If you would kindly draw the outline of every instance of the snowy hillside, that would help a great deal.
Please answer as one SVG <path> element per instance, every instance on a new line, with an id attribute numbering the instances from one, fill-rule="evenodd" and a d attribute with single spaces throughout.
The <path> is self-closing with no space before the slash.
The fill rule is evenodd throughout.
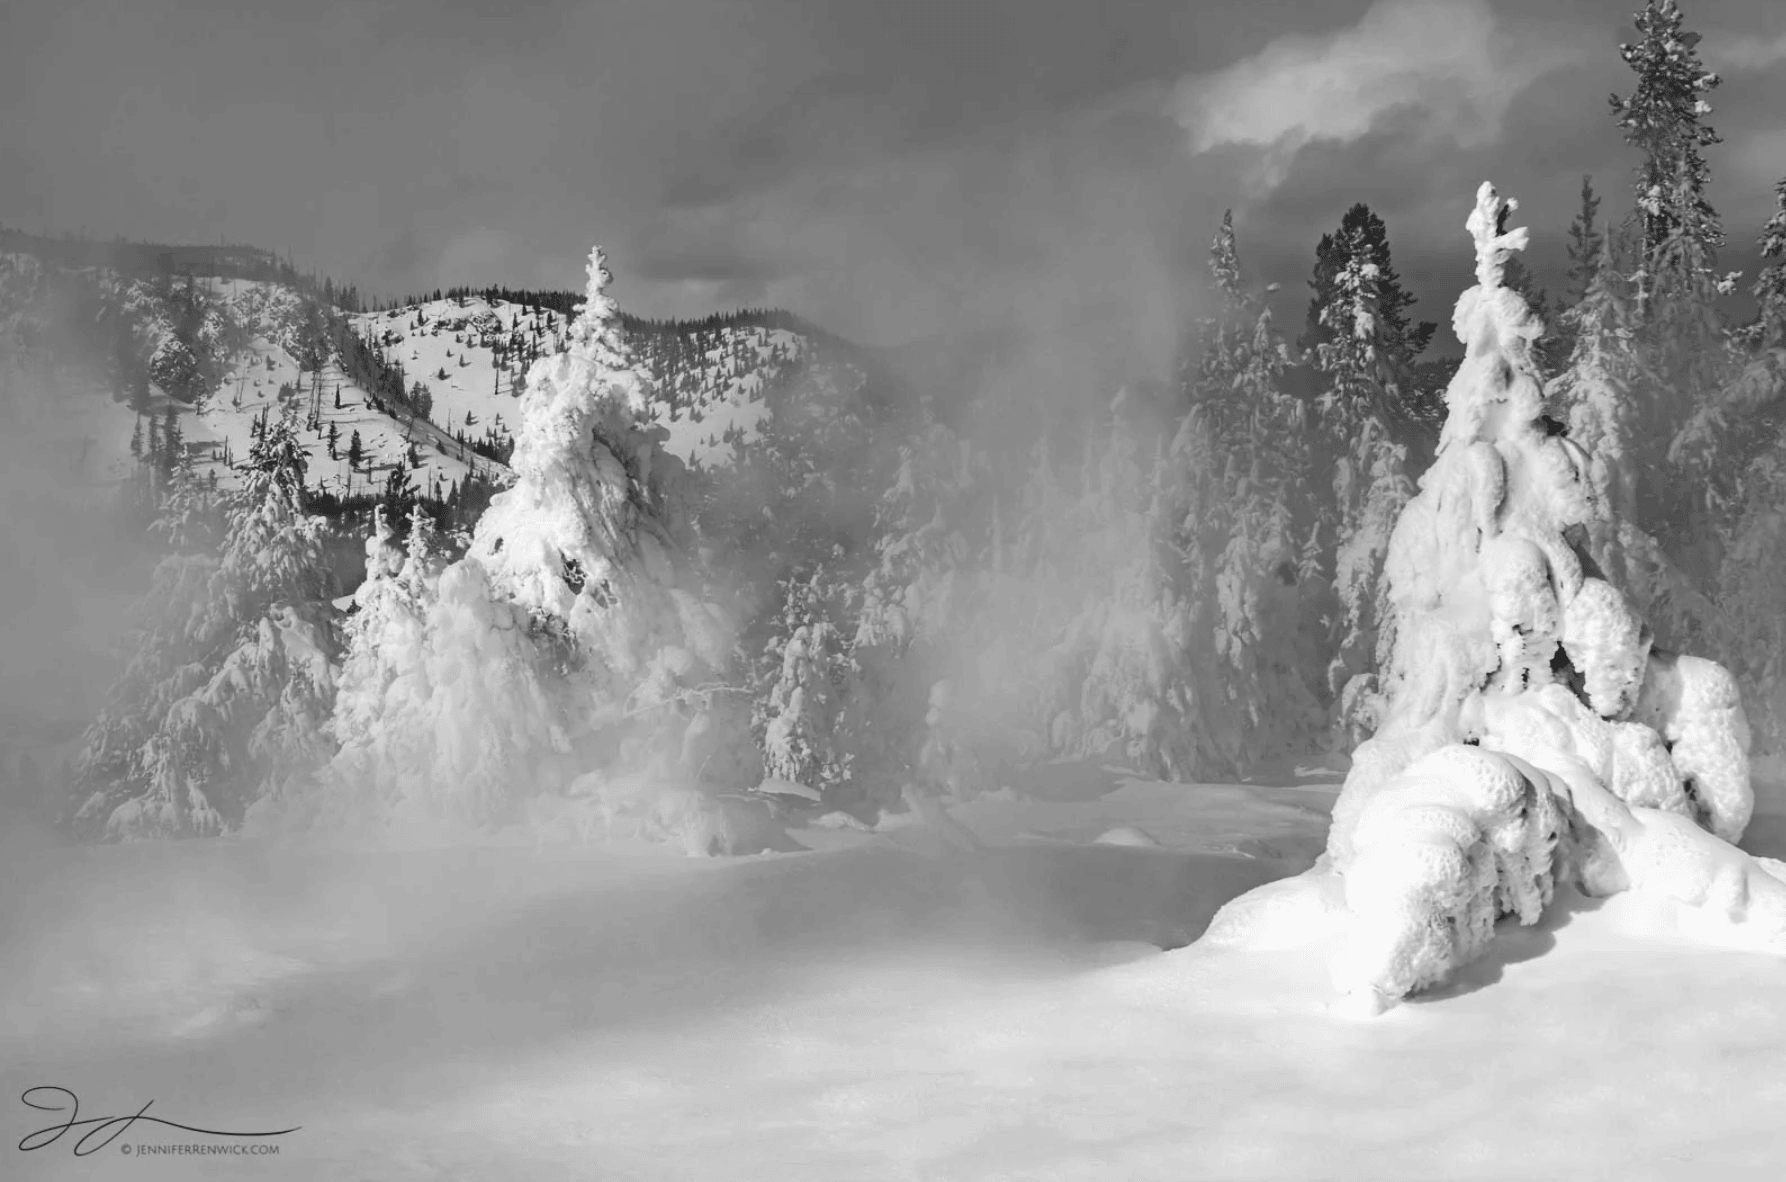
<path id="1" fill-rule="evenodd" d="M 64 438 L 77 453 L 79 468 L 94 483 L 118 483 L 134 472 L 149 435 L 163 434 L 170 419 L 203 478 L 215 477 L 220 488 L 236 487 L 240 478 L 230 465 L 246 455 L 256 421 L 277 416 L 284 400 L 302 403 L 312 487 L 341 496 L 378 492 L 394 467 L 405 466 L 418 489 L 437 496 L 472 472 L 500 480 L 504 467 L 461 446 L 449 433 L 425 421 L 377 410 L 369 393 L 345 374 L 336 355 L 319 370 L 300 368 L 305 311 L 303 298 L 287 284 L 200 276 L 192 284 L 203 304 L 199 334 L 216 354 L 215 388 L 207 393 L 172 389 L 179 351 L 171 299 L 147 281 L 122 278 L 105 270 L 60 271 L 29 254 L 0 254 L 0 339 L 12 344 L 8 354 L 23 355 L 36 348 L 66 305 L 57 299 L 58 282 L 84 284 L 128 335 L 146 362 L 148 382 L 140 410 L 131 406 L 129 395 L 89 347 L 85 365 L 59 367 L 54 376 L 55 400 L 38 400 L 39 413 L 56 420 L 51 436 Z M 361 439 L 358 463 L 350 462 L 349 453 L 356 432 Z"/>
<path id="2" fill-rule="evenodd" d="M 472 295 L 423 302 L 353 317 L 354 329 L 429 390 L 433 400 L 433 420 L 451 435 L 508 440 L 515 429 L 515 402 L 530 361 L 561 349 L 567 320 L 552 308 Z M 791 330 L 747 323 L 711 326 L 648 326 L 628 332 L 628 343 L 649 384 L 653 421 L 670 431 L 664 449 L 696 467 L 721 467 L 736 459 L 738 445 L 759 439 L 771 415 L 769 389 L 790 375 L 809 351 L 807 338 Z"/>
<path id="3" fill-rule="evenodd" d="M 257 421 L 277 415 L 284 399 L 300 404 L 312 487 L 343 499 L 380 491 L 393 470 L 402 467 L 422 495 L 438 498 L 470 474 L 502 484 L 509 478 L 503 462 L 517 426 L 517 402 L 530 361 L 561 349 L 567 322 L 554 309 L 474 296 L 433 300 L 349 316 L 351 329 L 427 398 L 426 416 L 382 401 L 345 371 L 339 351 L 327 350 L 320 370 L 305 366 L 306 299 L 286 283 L 200 276 L 193 284 L 204 305 L 199 333 L 218 357 L 208 395 L 173 388 L 178 356 L 173 301 L 147 280 L 122 278 L 101 268 L 67 268 L 16 252 L 0 255 L 0 338 L 32 346 L 66 308 L 58 287 L 76 283 L 104 307 L 93 316 L 129 321 L 148 372 L 147 395 L 134 409 L 118 378 L 96 363 L 79 375 L 59 374 L 58 387 L 84 389 L 93 396 L 60 400 L 57 430 L 92 481 L 117 483 L 134 472 L 148 434 L 163 432 L 169 415 L 202 476 L 230 489 L 240 482 L 230 465 L 245 455 Z M 669 431 L 665 449 L 696 467 L 720 468 L 735 460 L 739 446 L 760 440 L 771 415 L 770 392 L 811 354 L 808 338 L 788 329 L 743 323 L 708 327 L 654 326 L 632 338 L 648 383 L 653 420 Z"/>
<path id="4" fill-rule="evenodd" d="M 379 491 L 392 468 L 408 465 L 412 444 L 418 464 L 410 477 L 421 491 L 435 497 L 472 472 L 500 479 L 507 471 L 502 465 L 467 450 L 435 423 L 376 410 L 367 391 L 347 378 L 337 359 L 326 363 L 321 372 L 301 372 L 289 349 L 261 336 L 254 337 L 226 374 L 223 388 L 198 409 L 186 437 L 203 458 L 200 470 L 216 469 L 221 485 L 230 485 L 232 476 L 223 460 L 245 456 L 254 420 L 263 415 L 278 416 L 281 390 L 307 407 L 314 392 L 317 415 L 304 439 L 310 458 L 309 484 L 342 497 Z M 361 439 L 363 458 L 357 465 L 350 461 L 349 451 L 355 434 Z M 333 455 L 328 442 L 334 436 Z"/>

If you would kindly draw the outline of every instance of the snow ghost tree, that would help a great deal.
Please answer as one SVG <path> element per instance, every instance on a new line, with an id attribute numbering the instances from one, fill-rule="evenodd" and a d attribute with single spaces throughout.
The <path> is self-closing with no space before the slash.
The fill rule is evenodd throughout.
<path id="1" fill-rule="evenodd" d="M 416 808 L 431 818 L 487 827 L 515 819 L 527 797 L 563 790 L 579 774 L 601 780 L 624 771 L 666 783 L 726 779 L 728 738 L 748 746 L 748 711 L 731 720 L 717 679 L 729 662 L 732 640 L 728 617 L 708 600 L 683 554 L 680 463 L 662 450 L 663 430 L 646 425 L 644 391 L 623 350 L 615 302 L 604 291 L 611 278 L 599 248 L 591 256 L 585 306 L 570 331 L 567 351 L 537 360 L 528 375 L 512 460 L 516 483 L 495 497 L 478 524 L 466 556 L 434 577 L 427 556 L 401 556 L 381 524 L 368 544 L 368 584 L 358 601 L 357 645 L 346 674 L 350 694 L 337 726 L 344 745 L 322 794 L 346 821 Z"/>
<path id="2" fill-rule="evenodd" d="M 1500 920 L 1534 923 L 1561 883 L 1601 896 L 1629 888 L 1695 909 L 1735 943 L 1786 953 L 1786 867 L 1735 849 L 1751 813 L 1746 724 L 1731 675 L 1710 661 L 1654 649 L 1648 629 L 1588 555 L 1587 534 L 1606 514 L 1588 457 L 1566 436 L 1549 431 L 1531 347 L 1543 328 L 1519 295 L 1502 284 L 1504 261 L 1527 242 L 1525 230 L 1502 231 L 1509 204 L 1484 184 L 1467 224 L 1476 245 L 1478 283 L 1459 298 L 1452 325 L 1468 352 L 1447 393 L 1448 413 L 1436 459 L 1393 529 L 1385 572 L 1396 640 L 1383 675 L 1387 709 L 1380 730 L 1360 746 L 1335 809 L 1325 857 L 1307 875 L 1242 896 L 1215 918 L 1208 938 L 1221 945 L 1285 940 L 1285 925 L 1314 915 L 1343 917 L 1333 979 L 1351 1006 L 1370 1014 L 1443 979 L 1484 950 Z"/>

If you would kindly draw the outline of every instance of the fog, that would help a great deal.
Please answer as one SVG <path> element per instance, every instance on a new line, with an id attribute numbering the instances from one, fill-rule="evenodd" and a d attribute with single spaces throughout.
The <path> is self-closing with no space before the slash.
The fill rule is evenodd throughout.
<path id="1" fill-rule="evenodd" d="M 103 703 L 106 687 L 121 668 L 129 627 L 129 607 L 144 588 L 154 552 L 121 515 L 117 474 L 104 470 L 101 433 L 118 429 L 110 392 L 94 359 L 74 359 L 52 368 L 41 352 L 25 353 L 0 339 L 0 547 L 0 760 L 0 806 L 8 819 L 4 829 L 46 820 L 59 802 L 53 799 L 82 730 Z"/>

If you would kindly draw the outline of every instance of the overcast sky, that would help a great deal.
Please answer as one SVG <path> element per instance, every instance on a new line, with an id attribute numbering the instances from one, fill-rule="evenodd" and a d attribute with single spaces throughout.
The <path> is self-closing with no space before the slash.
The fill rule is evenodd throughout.
<path id="1" fill-rule="evenodd" d="M 1555 279 L 1581 173 L 1588 171 L 1621 213 L 1634 160 L 1608 115 L 1607 95 L 1632 79 L 1616 53 L 1637 0 L 601 0 L 446 0 L 8 0 L 0 46 L 0 222 L 25 229 L 264 245 L 378 295 L 464 283 L 576 287 L 590 241 L 608 246 L 623 305 L 646 315 L 695 314 L 737 305 L 785 305 L 855 337 L 888 343 L 988 315 L 1045 324 L 1099 310 L 1151 348 L 1168 340 L 1222 209 L 1234 208 L 1246 265 L 1300 295 L 1317 237 L 1360 199 L 1386 217 L 1399 269 L 1423 299 L 1416 313 L 1442 322 L 1471 269 L 1462 223 L 1481 179 L 1521 199 L 1542 277 Z M 1687 0 L 1688 19 L 1726 83 L 1714 96 L 1716 203 L 1742 266 L 1786 162 L 1786 5 L 1777 0 Z"/>

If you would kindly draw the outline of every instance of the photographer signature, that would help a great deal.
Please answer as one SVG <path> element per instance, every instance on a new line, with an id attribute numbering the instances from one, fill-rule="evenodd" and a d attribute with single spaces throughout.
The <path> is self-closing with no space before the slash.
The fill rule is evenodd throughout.
<path id="1" fill-rule="evenodd" d="M 21 1095 L 22 1103 L 40 1111 L 68 1114 L 66 1120 L 29 1134 L 18 1143 L 21 1151 L 33 1151 L 53 1144 L 72 1130 L 92 1125 L 73 1145 L 74 1156 L 85 1156 L 102 1149 L 139 1121 L 209 1136 L 248 1138 L 275 1137 L 298 1131 L 301 1126 L 266 1132 L 242 1132 L 206 1129 L 146 1115 L 154 1100 L 147 1102 L 135 1114 L 123 1116 L 79 1118 L 79 1103 L 75 1093 L 64 1087 L 41 1086 L 28 1089 Z M 111 1130 L 103 1140 L 89 1146 L 89 1141 Z"/>

